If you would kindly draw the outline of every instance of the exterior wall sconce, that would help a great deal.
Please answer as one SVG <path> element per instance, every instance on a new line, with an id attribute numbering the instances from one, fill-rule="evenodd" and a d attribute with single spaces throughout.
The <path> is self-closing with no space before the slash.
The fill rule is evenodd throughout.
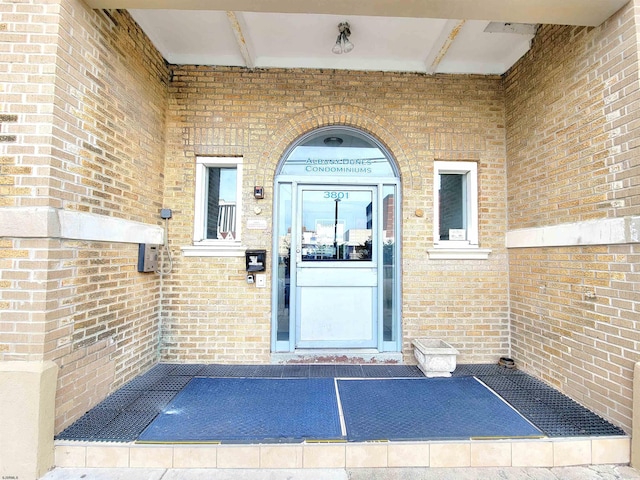
<path id="1" fill-rule="evenodd" d="M 354 46 L 348 39 L 351 34 L 349 22 L 343 22 L 338 25 L 339 34 L 337 38 L 336 42 L 332 49 L 333 54 L 337 54 L 348 53 L 353 50 Z"/>

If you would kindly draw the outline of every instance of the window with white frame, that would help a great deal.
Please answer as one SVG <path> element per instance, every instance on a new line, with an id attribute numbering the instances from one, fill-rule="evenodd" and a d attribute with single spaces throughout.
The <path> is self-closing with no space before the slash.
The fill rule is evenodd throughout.
<path id="1" fill-rule="evenodd" d="M 242 207 L 241 202 L 242 170 L 242 157 L 198 157 L 196 161 L 194 229 L 194 245 L 191 249 L 187 247 L 183 248 L 185 255 L 241 255 L 241 234 L 240 227 Z"/>
<path id="2" fill-rule="evenodd" d="M 465 162 L 435 161 L 434 166 L 434 246 L 449 248 L 471 248 L 478 247 L 478 203 L 477 162 Z"/>

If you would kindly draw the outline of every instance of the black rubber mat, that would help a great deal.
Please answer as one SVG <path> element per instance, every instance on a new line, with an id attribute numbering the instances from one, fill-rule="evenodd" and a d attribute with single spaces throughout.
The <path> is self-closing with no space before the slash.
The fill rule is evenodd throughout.
<path id="1" fill-rule="evenodd" d="M 149 389 L 153 391 L 173 391 L 177 392 L 183 389 L 186 385 L 191 380 L 192 376 L 167 376 L 161 378 L 154 383 Z"/>
<path id="2" fill-rule="evenodd" d="M 283 374 L 283 378 L 300 378 L 300 377 L 304 378 L 309 377 L 310 371 L 310 365 L 286 365 Z"/>
<path id="3" fill-rule="evenodd" d="M 160 413 L 176 395 L 178 391 L 151 391 L 139 397 L 125 408 L 124 411 L 133 412 L 153 412 Z"/>
<path id="4" fill-rule="evenodd" d="M 453 374 L 457 376 L 473 375 L 495 391 L 499 395 L 541 430 L 549 437 L 588 436 L 609 436 L 626 435 L 622 429 L 610 423 L 563 394 L 541 381 L 516 369 L 510 369 L 496 365 L 461 365 Z"/>
<path id="5" fill-rule="evenodd" d="M 309 376 L 317 378 L 328 378 L 335 377 L 336 373 L 336 365 L 309 365 Z"/>
<path id="6" fill-rule="evenodd" d="M 364 377 L 369 378 L 394 378 L 417 377 L 423 377 L 422 373 L 417 366 L 395 365 L 363 365 L 362 368 Z"/>
<path id="7" fill-rule="evenodd" d="M 500 375 L 492 376 L 488 376 L 485 375 L 481 376 L 476 377 L 481 379 L 486 385 L 495 390 L 508 391 L 514 390 L 518 392 L 521 388 L 516 384 L 509 379 L 509 377 Z"/>
<path id="8" fill-rule="evenodd" d="M 159 371 L 155 367 L 148 372 L 135 378 L 123 386 L 121 390 L 146 390 L 152 387 L 156 383 L 168 375 Z"/>
<path id="9" fill-rule="evenodd" d="M 284 372 L 284 365 L 262 365 L 257 367 L 255 372 L 253 374 L 254 376 L 264 378 L 281 378 Z"/>
<path id="10" fill-rule="evenodd" d="M 172 376 L 178 375 L 182 375 L 191 376 L 199 375 L 205 367 L 205 365 L 189 364 L 181 364 L 176 366 L 167 373 Z"/>
<path id="11" fill-rule="evenodd" d="M 314 377 L 359 378 L 403 378 L 422 377 L 417 366 L 395 365 L 227 365 L 158 364 L 146 373 L 137 377 L 109 396 L 58 435 L 55 439 L 87 441 L 128 442 L 137 439 L 140 434 L 169 403 L 194 377 L 279 378 L 310 378 Z M 454 377 L 474 376 L 483 382 L 547 435 L 551 437 L 584 436 L 609 436 L 626 435 L 623 431 L 546 384 L 517 369 L 509 369 L 496 365 L 459 365 L 453 373 Z"/>
<path id="12" fill-rule="evenodd" d="M 157 364 L 142 376 L 149 375 L 167 375 L 172 371 L 176 369 L 176 367 L 182 367 L 188 365 L 195 365 L 193 364 L 180 364 L 162 363 Z"/>
<path id="13" fill-rule="evenodd" d="M 113 409 L 95 408 L 88 412 L 58 435 L 57 434 L 56 439 L 69 440 L 95 440 L 99 432 L 103 429 L 122 412 Z"/>
<path id="14" fill-rule="evenodd" d="M 142 394 L 142 391 L 136 390 L 128 390 L 120 389 L 107 397 L 94 408 L 110 409 L 119 411 L 123 410 L 133 402 Z"/>
<path id="15" fill-rule="evenodd" d="M 207 377 L 254 377 L 254 374 L 257 370 L 257 366 L 253 365 L 206 365 L 199 375 Z"/>
<path id="16" fill-rule="evenodd" d="M 157 411 L 126 411 L 121 413 L 114 419 L 98 431 L 92 436 L 92 440 L 107 442 L 131 442 L 137 439 L 140 434 L 157 416 L 161 412 Z"/>
<path id="17" fill-rule="evenodd" d="M 363 374 L 361 366 L 357 365 L 336 365 L 336 376 L 342 378 L 362 378 Z"/>

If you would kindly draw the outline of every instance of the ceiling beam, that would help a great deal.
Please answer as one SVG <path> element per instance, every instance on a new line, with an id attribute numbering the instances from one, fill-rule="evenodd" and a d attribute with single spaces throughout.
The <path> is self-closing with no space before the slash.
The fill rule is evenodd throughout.
<path id="1" fill-rule="evenodd" d="M 440 63 L 455 40 L 455 39 L 466 22 L 466 20 L 454 21 L 456 20 L 449 20 L 445 25 L 438 39 L 434 44 L 425 62 L 426 68 L 426 73 L 431 74 L 436 71 Z"/>
<path id="2" fill-rule="evenodd" d="M 245 27 L 241 12 L 227 11 L 226 14 L 234 34 L 238 46 L 247 68 L 251 69 L 255 68 L 255 57 L 249 43 L 246 38 L 244 32 L 247 32 L 247 28 Z"/>
<path id="3" fill-rule="evenodd" d="M 302 1 L 298 0 L 86 0 L 91 8 L 110 9 L 159 9 L 236 11 L 274 13 L 296 13 L 404 17 L 479 20 L 520 23 L 598 26 L 630 0 L 537 0 L 533 1 L 519 0 L 422 0 L 400 2 L 396 0 L 325 0 Z"/>

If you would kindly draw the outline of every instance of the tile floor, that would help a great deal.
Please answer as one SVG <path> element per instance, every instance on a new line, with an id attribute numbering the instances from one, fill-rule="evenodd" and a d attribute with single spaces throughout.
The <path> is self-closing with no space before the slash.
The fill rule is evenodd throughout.
<path id="1" fill-rule="evenodd" d="M 543 383 L 521 372 L 492 365 L 461 365 L 453 374 L 457 376 L 472 375 L 480 379 L 546 433 L 546 438 L 533 440 L 527 439 L 405 442 L 329 443 L 222 445 L 195 445 L 181 444 L 159 445 L 141 445 L 133 443 L 137 436 L 193 376 L 290 378 L 316 376 L 363 378 L 417 377 L 422 375 L 416 367 L 400 365 L 182 365 L 159 364 L 150 371 L 128 383 L 56 437 L 55 462 L 57 467 L 100 468 L 285 468 L 467 467 L 544 467 L 599 464 L 627 464 L 630 459 L 630 438 L 622 431 Z"/>
<path id="2" fill-rule="evenodd" d="M 158 446 L 140 445 L 132 443 L 121 445 L 93 442 L 76 442 L 58 441 L 55 448 L 55 463 L 56 467 L 75 468 L 216 468 L 224 469 L 245 468 L 293 469 L 298 468 L 359 468 L 416 467 L 547 467 L 606 464 L 628 464 L 630 460 L 630 439 L 626 437 L 600 438 L 480 441 L 434 442 L 377 442 L 373 443 L 242 445 L 175 445 Z"/>

